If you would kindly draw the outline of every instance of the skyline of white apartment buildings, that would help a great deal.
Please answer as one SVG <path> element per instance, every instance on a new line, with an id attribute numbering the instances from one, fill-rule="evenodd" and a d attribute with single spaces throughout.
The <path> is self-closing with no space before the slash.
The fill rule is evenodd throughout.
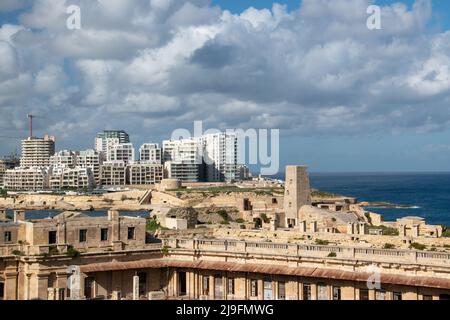
<path id="1" fill-rule="evenodd" d="M 197 181 L 204 180 L 211 182 L 231 181 L 240 178 L 240 170 L 238 162 L 238 139 L 237 134 L 221 132 L 219 133 L 208 134 L 189 139 L 173 140 L 167 140 L 163 141 L 163 157 L 165 164 L 165 168 L 169 178 L 179 179 L 183 181 Z"/>
<path id="2" fill-rule="evenodd" d="M 153 143 L 145 143 L 140 147 L 139 151 L 140 157 L 140 161 L 143 162 L 158 164 L 162 164 L 162 150 L 159 146 L 159 144 Z"/>
<path id="3" fill-rule="evenodd" d="M 238 138 L 236 133 L 216 133 L 204 135 L 200 138 L 203 150 L 203 158 L 206 165 L 206 170 L 205 175 L 206 180 L 210 182 L 231 181 L 239 178 L 240 172 L 238 161 Z"/>
<path id="4" fill-rule="evenodd" d="M 163 150 L 164 168 L 167 172 L 167 176 L 172 179 L 177 179 L 183 181 L 190 181 L 194 182 L 199 181 L 203 178 L 202 166 L 201 147 L 200 140 L 193 138 L 195 139 L 171 140 L 167 140 L 163 141 Z"/>
<path id="5" fill-rule="evenodd" d="M 24 140 L 22 140 L 20 166 L 24 168 L 39 167 L 48 167 L 50 163 L 50 157 L 55 154 L 55 137 L 46 135 L 42 138 L 30 137 Z"/>

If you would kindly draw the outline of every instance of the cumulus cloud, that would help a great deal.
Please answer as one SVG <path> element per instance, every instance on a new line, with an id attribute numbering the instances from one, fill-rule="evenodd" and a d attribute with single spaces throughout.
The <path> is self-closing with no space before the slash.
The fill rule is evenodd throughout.
<path id="1" fill-rule="evenodd" d="M 94 132 L 107 128 L 123 128 L 140 142 L 156 137 L 169 136 L 172 129 L 179 127 L 191 127 L 194 120 L 204 120 L 207 127 L 266 127 L 279 128 L 292 135 L 335 135 L 437 131 L 449 128 L 450 76 L 450 32 L 431 31 L 426 27 L 432 15 L 431 1 L 417 0 L 411 9 L 401 3 L 383 6 L 382 11 L 382 30 L 369 31 L 366 25 L 368 0 L 303 0 L 299 10 L 290 11 L 284 6 L 276 4 L 270 9 L 249 8 L 240 14 L 234 14 L 210 4 L 209 0 L 38 0 L 32 1 L 1 1 L 0 10 L 20 10 L 19 25 L 2 25 L 0 29 L 0 108 L 5 116 L 0 122 L 3 131 L 21 134 L 26 131 L 26 113 L 32 112 L 43 117 L 36 120 L 38 132 L 55 134 L 64 144 L 90 148 Z M 77 3 L 81 8 L 82 30 L 66 29 L 66 6 Z M 15 142 L 2 144 L 2 149 L 10 148 Z"/>

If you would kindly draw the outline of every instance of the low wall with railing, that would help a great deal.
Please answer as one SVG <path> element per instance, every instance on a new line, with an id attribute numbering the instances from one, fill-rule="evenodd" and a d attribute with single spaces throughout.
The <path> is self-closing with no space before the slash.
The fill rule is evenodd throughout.
<path id="1" fill-rule="evenodd" d="M 227 240 L 203 239 L 173 239 L 164 239 L 164 246 L 171 248 L 228 253 L 240 253 L 264 255 L 268 255 L 276 257 L 283 256 L 306 258 L 310 257 L 315 258 L 340 259 L 380 262 L 429 265 L 446 267 L 450 267 L 450 253 L 430 252 L 411 250 L 395 250 L 351 247 L 323 245 L 258 242 Z"/>

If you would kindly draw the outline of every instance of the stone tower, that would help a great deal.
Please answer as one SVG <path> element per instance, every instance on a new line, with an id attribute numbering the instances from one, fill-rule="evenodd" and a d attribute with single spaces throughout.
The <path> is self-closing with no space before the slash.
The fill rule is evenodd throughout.
<path id="1" fill-rule="evenodd" d="M 286 226 L 291 228 L 298 227 L 299 223 L 298 218 L 298 210 L 304 205 L 311 205 L 311 194 L 309 178 L 306 166 L 287 166 L 285 176 L 285 184 L 284 207 L 286 222 Z"/>

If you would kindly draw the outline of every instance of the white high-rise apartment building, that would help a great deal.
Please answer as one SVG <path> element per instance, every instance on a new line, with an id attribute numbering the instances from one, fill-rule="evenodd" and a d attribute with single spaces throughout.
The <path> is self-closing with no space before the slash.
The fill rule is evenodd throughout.
<path id="1" fill-rule="evenodd" d="M 101 167 L 101 184 L 104 186 L 123 186 L 127 184 L 127 165 L 122 161 L 112 161 L 110 162 L 105 162 Z"/>
<path id="2" fill-rule="evenodd" d="M 169 178 L 174 179 L 178 179 L 182 181 L 190 181 L 194 182 L 202 180 L 202 169 L 201 146 L 199 139 L 185 139 L 183 140 L 171 140 L 163 141 L 163 157 L 165 164 L 165 169 L 167 172 Z"/>
<path id="3" fill-rule="evenodd" d="M 237 134 L 233 133 L 218 133 L 212 134 L 203 135 L 200 139 L 203 150 L 203 157 L 206 167 L 205 177 L 207 181 L 211 182 L 230 181 L 235 180 L 240 178 L 240 172 L 238 164 L 238 141 Z"/>
<path id="4" fill-rule="evenodd" d="M 139 150 L 140 156 L 140 161 L 142 162 L 156 164 L 161 164 L 162 162 L 162 150 L 159 146 L 158 144 L 148 143 L 146 143 L 141 146 Z"/>
<path id="5" fill-rule="evenodd" d="M 96 184 L 98 185 L 101 183 L 100 174 L 100 168 L 102 164 L 103 163 L 102 158 L 100 153 L 94 150 L 90 149 L 91 150 L 80 151 L 76 153 L 76 164 L 78 168 L 87 168 L 91 169 Z"/>
<path id="6" fill-rule="evenodd" d="M 71 168 L 75 167 L 76 163 L 76 156 L 74 152 L 66 150 L 63 150 L 56 153 L 50 157 L 50 165 L 56 167 L 67 167 Z"/>
<path id="7" fill-rule="evenodd" d="M 6 171 L 4 178 L 4 185 L 6 189 L 14 191 L 38 191 L 43 190 L 48 188 L 49 173 L 49 169 L 41 167 L 35 167 L 27 168 L 21 167 L 17 167 Z"/>
<path id="8" fill-rule="evenodd" d="M 118 143 L 122 144 L 125 143 L 129 143 L 130 141 L 129 136 L 125 131 L 121 130 L 106 130 L 102 132 L 97 134 L 95 141 L 95 150 L 98 152 L 103 152 L 105 155 L 107 151 L 107 143 L 108 139 L 117 139 Z"/>
<path id="9" fill-rule="evenodd" d="M 31 137 L 25 140 L 22 140 L 22 151 L 20 163 L 20 166 L 24 168 L 39 167 L 48 167 L 50 163 L 50 157 L 55 154 L 55 138 L 46 135 L 44 138 L 39 138 Z"/>
<path id="10" fill-rule="evenodd" d="M 82 189 L 92 189 L 94 186 L 94 177 L 91 168 L 79 168 L 57 167 L 52 169 L 49 179 L 49 188 L 52 190 L 59 190 Z"/>
<path id="11" fill-rule="evenodd" d="M 122 161 L 126 164 L 135 160 L 135 151 L 132 143 L 126 143 L 124 144 L 117 144 L 113 145 L 108 149 L 107 154 L 107 161 L 110 162 Z"/>

